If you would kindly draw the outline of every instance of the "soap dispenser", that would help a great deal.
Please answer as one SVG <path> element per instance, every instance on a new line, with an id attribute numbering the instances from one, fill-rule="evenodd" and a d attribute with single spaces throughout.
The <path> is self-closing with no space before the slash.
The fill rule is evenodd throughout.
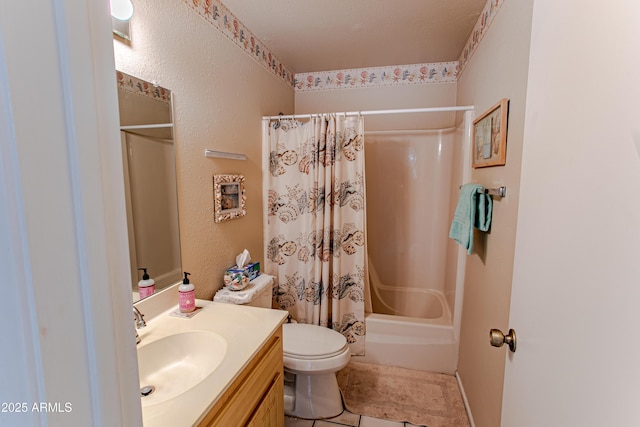
<path id="1" fill-rule="evenodd" d="M 146 298 L 151 295 L 155 292 L 155 280 L 151 279 L 147 272 L 147 268 L 138 268 L 139 271 L 142 270 L 144 271 L 142 279 L 138 283 L 138 287 L 140 299 Z"/>
<path id="2" fill-rule="evenodd" d="M 182 284 L 178 287 L 179 297 L 179 308 L 180 312 L 184 313 L 188 313 L 195 310 L 195 286 L 191 284 L 188 278 L 189 273 L 184 271 L 184 278 Z"/>

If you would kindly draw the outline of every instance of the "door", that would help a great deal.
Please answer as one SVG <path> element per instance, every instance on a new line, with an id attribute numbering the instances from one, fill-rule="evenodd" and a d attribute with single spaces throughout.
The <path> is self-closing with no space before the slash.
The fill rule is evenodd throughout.
<path id="1" fill-rule="evenodd" d="M 516 329 L 518 340 L 516 353 L 507 352 L 502 417 L 502 427 L 640 426 L 640 185 L 640 3 L 633 1 L 602 2 L 579 0 L 536 0 L 534 4 L 519 210 L 511 306 L 510 327 Z"/>
<path id="2" fill-rule="evenodd" d="M 142 425 L 138 388 L 137 365 L 130 296 L 122 285 L 128 280 L 126 235 L 121 232 L 125 223 L 120 151 L 117 142 L 117 105 L 111 30 L 107 2 L 91 1 L 38 1 L 31 2 L 2 2 L 0 20 L 0 263 L 3 308 L 0 314 L 0 426 L 37 426 Z"/>

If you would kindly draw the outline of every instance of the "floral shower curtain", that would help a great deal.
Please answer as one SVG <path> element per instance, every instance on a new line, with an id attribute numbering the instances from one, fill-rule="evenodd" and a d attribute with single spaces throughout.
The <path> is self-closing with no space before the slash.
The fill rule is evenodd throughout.
<path id="1" fill-rule="evenodd" d="M 296 321 L 329 327 L 343 334 L 351 345 L 352 354 L 364 354 L 364 336 L 365 332 L 364 303 L 366 276 L 364 152 L 364 125 L 362 116 L 347 117 L 333 114 L 315 117 L 304 123 L 294 120 L 271 121 L 264 143 L 268 143 L 269 167 L 265 174 L 268 209 L 265 237 L 266 250 L 265 271 L 276 277 L 275 298 L 281 308 L 287 310 Z"/>

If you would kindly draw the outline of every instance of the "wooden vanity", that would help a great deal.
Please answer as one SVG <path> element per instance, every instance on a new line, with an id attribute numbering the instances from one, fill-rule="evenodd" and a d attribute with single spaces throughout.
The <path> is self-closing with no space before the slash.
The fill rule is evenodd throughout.
<path id="1" fill-rule="evenodd" d="M 172 335 L 190 332 L 207 331 L 217 334 L 227 344 L 224 356 L 214 371 L 191 388 L 165 401 L 156 404 L 142 397 L 141 401 L 144 427 L 203 426 L 219 426 L 224 427 L 245 426 L 284 427 L 284 401 L 282 325 L 288 316 L 285 311 L 235 305 L 197 299 L 198 313 L 189 319 L 172 317 L 175 306 L 154 313 L 155 308 L 145 301 L 153 302 L 153 296 L 136 305 L 148 317 L 147 326 L 138 330 L 141 340 L 138 348 Z"/>
<path id="2" fill-rule="evenodd" d="M 238 426 L 265 427 L 284 427 L 283 376 L 282 326 L 269 338 L 249 364 L 238 376 L 209 412 L 197 426 L 215 426 L 233 427 Z"/>

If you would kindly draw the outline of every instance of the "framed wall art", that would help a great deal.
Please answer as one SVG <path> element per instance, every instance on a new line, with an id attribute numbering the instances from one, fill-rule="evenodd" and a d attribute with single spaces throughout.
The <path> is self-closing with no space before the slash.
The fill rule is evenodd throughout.
<path id="1" fill-rule="evenodd" d="M 506 161 L 506 147 L 507 133 L 508 111 L 509 100 L 504 98 L 480 116 L 474 120 L 473 124 L 472 141 L 472 152 L 473 168 L 505 165 Z"/>
<path id="2" fill-rule="evenodd" d="M 214 218 L 215 222 L 223 222 L 244 216 L 246 213 L 245 205 L 246 201 L 245 186 L 245 179 L 243 175 L 229 174 L 217 174 L 213 176 L 214 192 Z"/>

